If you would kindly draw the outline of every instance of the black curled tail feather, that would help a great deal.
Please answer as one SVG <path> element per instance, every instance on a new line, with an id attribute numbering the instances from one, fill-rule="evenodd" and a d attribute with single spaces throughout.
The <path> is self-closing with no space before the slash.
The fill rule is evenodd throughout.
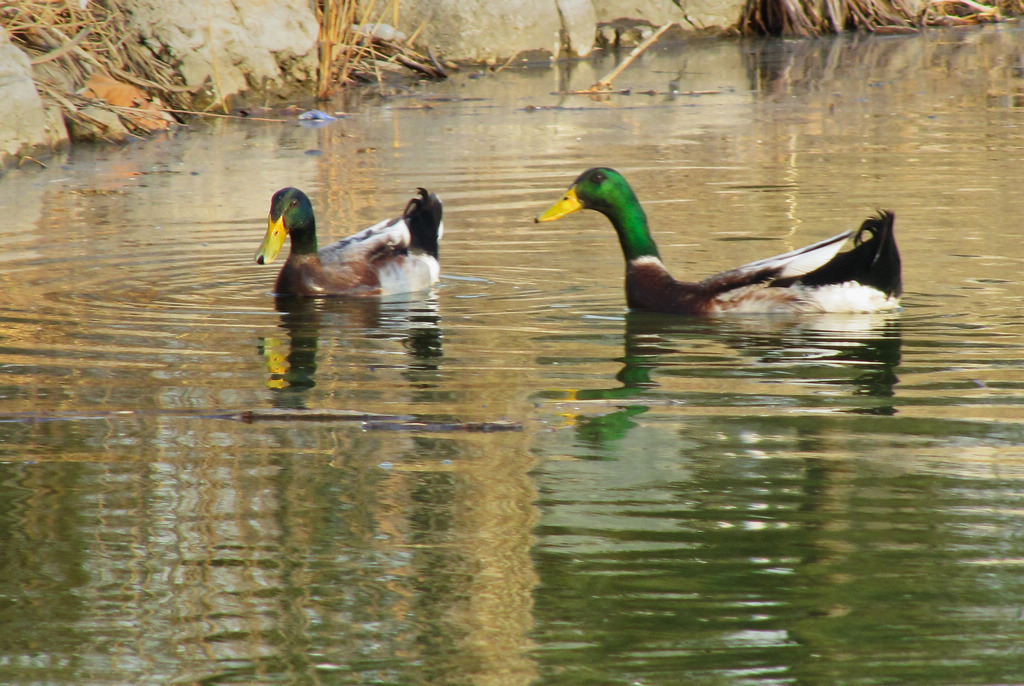
<path id="1" fill-rule="evenodd" d="M 420 250 L 437 258 L 439 253 L 439 242 L 441 237 L 442 203 L 436 195 L 421 187 L 418 189 L 418 196 L 410 199 L 403 214 L 404 219 L 409 227 L 411 239 L 410 249 Z"/>
<path id="2" fill-rule="evenodd" d="M 820 286 L 854 281 L 881 291 L 890 297 L 897 298 L 902 294 L 901 260 L 894 236 L 894 214 L 890 211 L 880 211 L 878 215 L 865 220 L 856 234 L 853 249 L 839 254 L 823 266 L 795 280 L 799 283 L 810 286 Z"/>
<path id="3" fill-rule="evenodd" d="M 866 285 L 872 286 L 896 299 L 902 295 L 902 265 L 894 234 L 894 213 L 890 211 L 880 211 L 877 217 L 873 217 L 864 221 L 857 235 L 855 252 L 863 246 L 869 246 L 868 254 L 872 255 L 868 265 L 868 272 L 863 279 L 856 279 Z M 871 233 L 871 238 L 864 240 L 864 233 Z"/>

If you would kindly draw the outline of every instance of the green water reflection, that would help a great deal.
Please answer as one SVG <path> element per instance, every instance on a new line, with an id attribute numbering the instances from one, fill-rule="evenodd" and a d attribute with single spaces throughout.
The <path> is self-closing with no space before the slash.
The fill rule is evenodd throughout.
<path id="1" fill-rule="evenodd" d="M 732 406 L 783 405 L 790 409 L 801 406 L 863 414 L 892 415 L 897 412 L 892 403 L 900 359 L 901 339 L 899 315 L 866 315 L 712 321 L 676 319 L 639 312 L 626 314 L 622 368 L 614 377 L 621 386 L 604 389 L 588 389 L 541 394 L 545 399 L 555 401 L 567 408 L 617 406 L 616 411 L 575 416 L 574 423 L 580 441 L 598 449 L 621 439 L 637 424 L 634 418 L 659 405 L 724 408 Z M 802 399 L 788 387 L 784 395 L 752 397 L 750 393 L 734 394 L 712 390 L 717 386 L 729 388 L 728 379 L 753 378 L 762 383 L 797 381 L 815 394 Z M 691 386 L 683 392 L 658 392 L 662 379 L 670 383 L 675 376 Z M 724 344 L 738 359 L 724 360 L 702 351 Z M 820 397 L 827 396 L 824 408 Z"/>
<path id="2" fill-rule="evenodd" d="M 442 334 L 436 297 L 418 300 L 413 296 L 383 300 L 375 298 L 357 298 L 339 301 L 292 298 L 276 298 L 274 304 L 280 315 L 281 335 L 262 338 L 257 351 L 264 358 L 267 372 L 267 386 L 274 391 L 273 406 L 285 409 L 306 409 L 305 392 L 316 386 L 317 362 L 321 338 L 327 338 L 332 345 L 346 346 L 384 341 L 397 341 L 408 354 L 407 360 L 390 365 L 401 369 L 401 375 L 416 391 L 413 398 L 415 402 L 432 403 L 438 400 L 433 395 L 440 388 L 438 372 L 443 357 Z"/>
<path id="3" fill-rule="evenodd" d="M 490 437 L 366 436 L 359 431 L 301 431 L 281 425 L 225 450 L 186 449 L 180 455 L 119 462 L 8 463 L 0 466 L 0 488 L 5 506 L 0 519 L 4 548 L 0 593 L 5 631 L 0 642 L 6 672 L 25 682 L 115 683 L 175 680 L 288 682 L 325 679 L 339 682 L 472 683 L 474 673 L 531 669 L 523 657 L 534 576 L 527 557 L 535 515 L 533 486 L 525 474 L 530 464 Z M 139 428 L 151 436 L 166 431 L 178 436 L 219 430 L 187 419 Z M 74 446 L 74 436 L 64 435 L 59 444 Z"/>
<path id="4" fill-rule="evenodd" d="M 535 557 L 543 583 L 537 594 L 537 611 L 545 669 L 566 683 L 598 683 L 606 672 L 642 675 L 642 680 L 665 684 L 682 674 L 690 683 L 997 683 L 1017 680 L 1020 657 L 1020 608 L 1005 599 L 1019 597 L 1021 590 L 1015 509 L 1021 474 L 984 478 L 899 473 L 899 468 L 862 459 L 843 463 L 795 456 L 788 459 L 725 458 L 708 451 L 686 450 L 661 480 L 626 479 L 616 470 L 590 477 L 569 492 L 555 485 L 581 476 L 569 463 L 548 466 L 542 481 L 542 508 L 562 514 L 544 519 Z"/>
<path id="5" fill-rule="evenodd" d="M 620 77 L 634 94 L 592 99 L 563 94 L 607 74 L 615 58 L 458 74 L 450 81 L 344 104 L 350 116 L 317 129 L 290 123 L 217 121 L 125 148 L 77 148 L 44 169 L 18 169 L 0 176 L 5 251 L 0 258 L 0 672 L 3 684 L 997 684 L 1024 683 L 1021 675 L 1024 445 L 1024 293 L 1020 234 L 1021 28 L 1002 27 L 809 41 L 701 41 L 652 49 Z M 597 163 L 622 168 L 643 200 L 666 261 L 681 277 L 694 278 L 834 235 L 882 206 L 895 209 L 907 289 L 904 311 L 893 316 L 690 319 L 624 313 L 621 254 L 605 221 L 578 213 L 551 231 L 531 221 L 580 171 Z M 417 185 L 436 189 L 445 203 L 442 281 L 436 292 L 410 298 L 292 301 L 271 297 L 274 272 L 251 263 L 271 193 L 287 184 L 307 188 L 321 212 L 325 240 L 392 215 Z"/>

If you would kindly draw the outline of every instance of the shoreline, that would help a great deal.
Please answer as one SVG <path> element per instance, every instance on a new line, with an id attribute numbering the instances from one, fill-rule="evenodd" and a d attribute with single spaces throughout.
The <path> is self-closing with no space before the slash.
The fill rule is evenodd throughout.
<path id="1" fill-rule="evenodd" d="M 28 0 L 14 8 L 0 10 L 0 170 L 31 161 L 79 141 L 122 142 L 172 128 L 189 116 L 206 112 L 226 114 L 251 106 L 276 107 L 291 102 L 323 102 L 339 92 L 366 84 L 440 78 L 467 65 L 502 68 L 524 54 L 548 60 L 581 59 L 613 49 L 621 56 L 669 26 L 668 37 L 681 40 L 708 35 L 736 35 L 759 20 L 759 7 L 739 0 L 662 1 L 523 0 L 512 9 L 482 0 L 364 0 L 360 16 L 352 0 L 323 0 L 315 7 L 306 0 L 283 0 L 270 4 L 256 0 L 184 0 L 170 5 L 159 0 L 80 0 L 63 4 Z M 989 14 L 970 3 L 971 17 L 920 15 L 919 24 L 1004 20 L 993 7 Z M 885 16 L 886 25 L 872 29 L 881 33 L 915 32 L 908 19 Z M 372 16 L 378 21 L 352 23 Z M 802 0 L 760 0 L 764 3 Z"/>

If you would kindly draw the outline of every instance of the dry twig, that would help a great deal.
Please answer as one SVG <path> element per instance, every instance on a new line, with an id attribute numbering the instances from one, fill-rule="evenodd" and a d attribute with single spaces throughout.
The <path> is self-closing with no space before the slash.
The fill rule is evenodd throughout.
<path id="1" fill-rule="evenodd" d="M 658 28 L 655 32 L 639 45 L 631 51 L 624 60 L 617 65 L 615 69 L 597 82 L 588 89 L 580 91 L 573 91 L 574 94 L 598 94 L 610 92 L 612 81 L 636 59 L 660 38 L 674 23 L 669 23 Z"/>
<path id="2" fill-rule="evenodd" d="M 669 23 L 662 26 L 643 42 L 631 51 L 629 55 L 611 72 L 596 83 L 592 88 L 598 90 L 606 90 L 611 87 L 611 82 L 641 54 L 657 41 L 674 23 Z"/>

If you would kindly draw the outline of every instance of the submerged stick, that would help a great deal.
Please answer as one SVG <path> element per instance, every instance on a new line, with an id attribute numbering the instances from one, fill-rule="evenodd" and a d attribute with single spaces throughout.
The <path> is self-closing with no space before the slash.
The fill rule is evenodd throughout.
<path id="1" fill-rule="evenodd" d="M 273 408 L 249 410 L 231 414 L 219 415 L 219 418 L 239 420 L 248 423 L 260 421 L 355 421 L 361 423 L 366 430 L 446 432 L 483 432 L 520 431 L 523 427 L 520 422 L 503 420 L 478 422 L 442 421 L 425 419 L 412 415 L 391 415 L 344 410 L 318 409 L 298 409 L 294 410 Z"/>
<path id="2" fill-rule="evenodd" d="M 397 53 L 394 58 L 398 63 L 408 68 L 423 74 L 431 78 L 438 79 L 447 77 L 447 74 L 442 70 L 438 70 L 433 67 L 418 62 L 401 53 Z"/>
<path id="3" fill-rule="evenodd" d="M 44 169 L 48 168 L 46 164 L 35 158 L 30 156 L 22 156 L 18 163 L 19 167 L 23 166 L 26 162 L 33 162 L 40 166 L 40 167 Z"/>
<path id="4" fill-rule="evenodd" d="M 703 95 L 715 95 L 722 94 L 724 91 L 720 89 L 712 90 L 669 91 L 658 91 L 652 90 L 635 92 L 636 94 L 643 95 L 700 96 Z M 584 90 L 564 91 L 560 94 L 574 95 L 599 93 L 604 95 L 611 94 L 632 95 L 634 91 L 627 89 L 596 91 L 590 89 Z M 557 108 L 561 106 L 546 107 L 538 106 L 529 106 L 525 109 L 548 109 Z"/>
<path id="5" fill-rule="evenodd" d="M 101 419 L 119 419 L 137 417 L 180 417 L 188 419 L 218 419 L 249 423 L 273 421 L 334 422 L 347 422 L 360 423 L 364 430 L 424 432 L 458 432 L 481 433 L 520 431 L 524 428 L 521 422 L 505 420 L 470 422 L 434 420 L 414 415 L 401 415 L 347 410 L 315 409 L 258 408 L 247 410 L 202 412 L 163 410 L 150 411 L 124 410 L 89 412 L 23 413 L 10 413 L 0 414 L 0 423 L 16 422 L 31 423 L 63 421 L 79 421 Z"/>
<path id="6" fill-rule="evenodd" d="M 161 107 L 160 111 L 170 113 L 211 117 L 248 120 L 253 121 L 278 122 L 286 122 L 291 120 L 278 118 L 255 117 L 251 116 L 197 111 L 191 110 L 167 108 Z"/>

